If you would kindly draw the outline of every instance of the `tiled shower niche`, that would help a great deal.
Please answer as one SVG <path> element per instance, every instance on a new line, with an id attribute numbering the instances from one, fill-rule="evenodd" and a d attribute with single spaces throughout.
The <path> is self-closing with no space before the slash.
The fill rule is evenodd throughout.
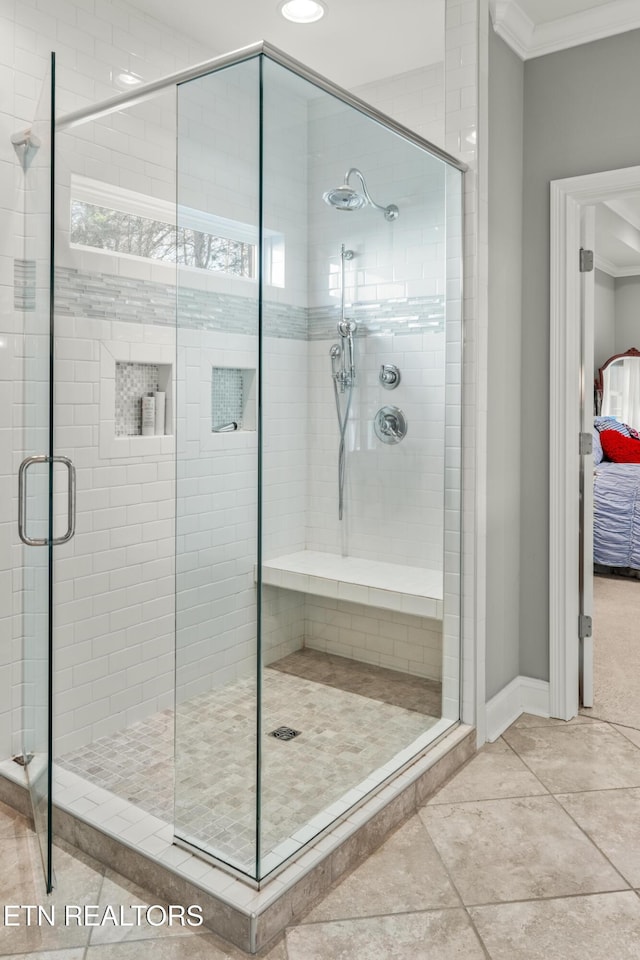
<path id="1" fill-rule="evenodd" d="M 115 437 L 138 437 L 142 435 L 142 398 L 157 391 L 161 391 L 167 394 L 171 376 L 171 365 L 162 364 L 115 361 Z M 165 413 L 164 429 L 160 435 L 165 435 L 169 432 Z"/>
<path id="2" fill-rule="evenodd" d="M 256 430 L 255 391 L 255 369 L 213 366 L 211 376 L 211 429 L 214 434 L 230 424 L 236 424 L 238 430 Z"/>

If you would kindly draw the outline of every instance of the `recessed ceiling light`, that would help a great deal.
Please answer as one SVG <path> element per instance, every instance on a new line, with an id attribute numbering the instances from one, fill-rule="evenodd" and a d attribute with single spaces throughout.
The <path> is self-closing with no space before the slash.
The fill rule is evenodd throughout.
<path id="1" fill-rule="evenodd" d="M 326 11 L 325 4 L 316 0 L 286 0 L 278 5 L 280 13 L 287 19 L 296 23 L 311 23 L 317 21 L 323 17 Z"/>

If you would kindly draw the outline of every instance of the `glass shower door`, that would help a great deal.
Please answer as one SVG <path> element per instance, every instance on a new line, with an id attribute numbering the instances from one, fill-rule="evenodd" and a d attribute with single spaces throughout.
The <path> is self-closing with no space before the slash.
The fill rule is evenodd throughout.
<path id="1" fill-rule="evenodd" d="M 259 575 L 258 488 L 259 484 L 260 250 L 260 63 L 256 57 L 178 86 L 177 215 L 178 247 L 176 350 L 176 704 L 175 727 L 175 837 L 253 878 L 258 875 L 259 765 L 259 656 L 260 612 L 254 578 Z"/>
<path id="2" fill-rule="evenodd" d="M 53 258 L 51 221 L 52 211 L 54 89 L 55 85 L 55 57 L 52 53 L 50 69 L 44 81 L 39 106 L 31 129 L 15 134 L 12 139 L 24 172 L 23 259 L 16 264 L 16 304 L 23 318 L 22 355 L 23 359 L 22 394 L 19 410 L 22 440 L 19 445 L 19 534 L 22 545 L 23 722 L 22 727 L 23 744 L 22 761 L 25 766 L 34 815 L 34 823 L 41 850 L 47 890 L 51 891 L 54 881 L 52 857 L 51 808 L 52 580 L 53 517 L 52 502 L 54 467 L 52 460 L 52 358 L 53 338 L 51 301 Z"/>

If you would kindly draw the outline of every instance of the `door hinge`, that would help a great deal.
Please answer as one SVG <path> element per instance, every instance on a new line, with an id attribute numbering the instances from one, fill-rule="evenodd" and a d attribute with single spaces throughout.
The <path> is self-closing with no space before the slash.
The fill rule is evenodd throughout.
<path id="1" fill-rule="evenodd" d="M 587 432 L 583 432 L 579 434 L 579 455 L 588 455 L 593 453 L 593 437 L 591 433 Z"/>
<path id="2" fill-rule="evenodd" d="M 580 613 L 579 620 L 579 638 L 582 639 L 592 637 L 592 617 Z"/>
<path id="3" fill-rule="evenodd" d="M 580 272 L 591 272 L 594 268 L 594 254 L 592 250 L 581 248 L 579 261 L 580 265 Z"/>

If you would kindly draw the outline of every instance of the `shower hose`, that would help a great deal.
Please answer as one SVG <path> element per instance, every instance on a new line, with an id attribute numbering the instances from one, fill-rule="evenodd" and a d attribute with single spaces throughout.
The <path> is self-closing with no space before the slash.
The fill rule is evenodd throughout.
<path id="1" fill-rule="evenodd" d="M 338 465 L 338 508 L 339 520 L 343 519 L 344 486 L 346 467 L 345 438 L 352 397 L 353 384 L 352 380 L 348 385 L 348 394 L 344 411 L 344 417 L 342 412 L 337 382 L 337 378 L 334 375 L 333 382 L 338 422 L 340 434 Z"/>

